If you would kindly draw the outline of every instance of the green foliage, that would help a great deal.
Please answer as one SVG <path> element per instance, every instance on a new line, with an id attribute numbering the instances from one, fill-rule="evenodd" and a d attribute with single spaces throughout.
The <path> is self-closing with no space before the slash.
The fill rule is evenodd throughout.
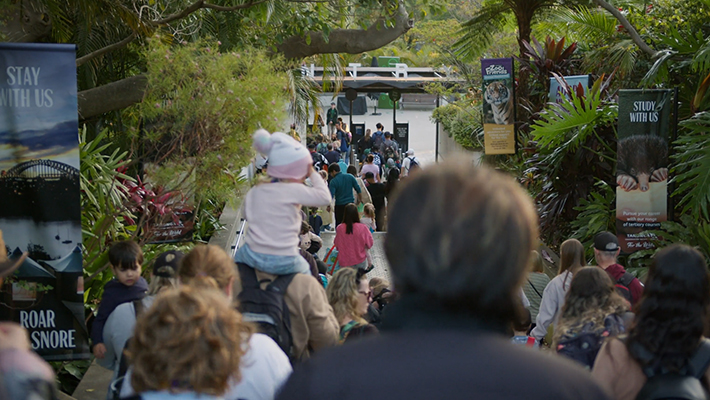
<path id="1" fill-rule="evenodd" d="M 679 204 L 682 208 L 682 213 L 689 213 L 694 216 L 701 217 L 707 222 L 710 218 L 708 208 L 710 204 L 710 137 L 707 133 L 710 129 L 710 112 L 705 111 L 697 114 L 691 118 L 683 121 L 679 124 L 683 129 L 683 133 L 674 143 L 674 151 L 672 156 L 675 166 L 670 170 L 675 176 L 674 181 L 677 185 L 672 196 L 680 198 Z"/>
<path id="2" fill-rule="evenodd" d="M 441 123 L 446 133 L 453 138 L 458 144 L 467 149 L 482 149 L 483 145 L 481 136 L 482 132 L 482 113 L 480 101 L 478 104 L 465 99 L 442 106 L 435 109 L 432 114 L 432 120 Z"/>
<path id="3" fill-rule="evenodd" d="M 580 199 L 579 204 L 575 209 L 579 214 L 571 223 L 571 228 L 574 230 L 571 236 L 577 239 L 584 244 L 586 258 L 590 259 L 594 257 L 593 248 L 593 238 L 598 232 L 605 231 L 615 231 L 615 225 L 616 221 L 615 212 L 615 203 L 616 195 L 614 187 L 603 181 L 598 181 L 595 186 L 597 191 L 591 192 L 588 197 L 584 199 Z"/>
<path id="4" fill-rule="evenodd" d="M 189 185 L 198 200 L 207 198 L 222 202 L 232 197 L 239 183 L 238 176 L 251 157 L 251 136 L 257 128 L 262 127 L 270 131 L 280 130 L 279 120 L 285 108 L 284 100 L 289 94 L 288 77 L 283 62 L 259 50 L 247 49 L 238 52 L 220 53 L 214 45 L 202 41 L 190 44 L 168 45 L 154 38 L 145 54 L 148 67 L 148 85 L 143 102 L 135 106 L 144 126 L 145 135 L 138 131 L 133 131 L 134 147 L 140 151 L 144 160 L 159 165 L 155 177 L 157 185 L 181 185 L 169 181 L 176 176 L 191 176 Z M 293 87 L 297 90 L 300 84 L 293 83 Z"/>
<path id="5" fill-rule="evenodd" d="M 572 222 L 576 220 L 581 210 L 578 207 L 582 201 L 602 201 L 592 196 L 590 199 L 591 193 L 600 192 L 603 200 L 605 186 L 599 182 L 605 182 L 608 186 L 613 180 L 613 169 L 616 153 L 612 146 L 617 141 L 614 127 L 618 111 L 617 105 L 606 99 L 606 90 L 610 82 L 602 77 L 596 81 L 587 96 L 567 86 L 561 103 L 550 103 L 537 122 L 532 127 L 531 136 L 539 151 L 529 160 L 530 168 L 526 171 L 526 175 L 539 176 L 539 182 L 530 182 L 527 186 L 540 187 L 535 199 L 539 207 L 541 236 L 544 242 L 554 246 L 558 245 L 572 233 Z"/>

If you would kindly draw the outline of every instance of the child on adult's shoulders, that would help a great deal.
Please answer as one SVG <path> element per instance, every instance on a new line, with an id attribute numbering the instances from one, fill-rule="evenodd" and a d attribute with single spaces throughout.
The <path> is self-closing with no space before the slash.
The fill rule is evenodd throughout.
<path id="1" fill-rule="evenodd" d="M 110 314 L 121 304 L 141 299 L 145 296 L 149 285 L 141 275 L 141 268 L 143 260 L 143 253 L 139 245 L 132 241 L 122 241 L 113 245 L 109 250 L 109 263 L 115 278 L 106 283 L 100 305 L 93 323 L 91 335 L 93 343 L 93 353 L 98 358 L 104 358 L 106 351 L 103 336 L 104 325 Z"/>

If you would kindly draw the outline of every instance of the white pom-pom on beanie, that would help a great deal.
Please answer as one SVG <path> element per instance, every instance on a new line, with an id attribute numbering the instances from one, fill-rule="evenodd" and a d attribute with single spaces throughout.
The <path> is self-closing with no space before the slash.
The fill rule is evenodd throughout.
<path id="1" fill-rule="evenodd" d="M 256 150 L 264 156 L 268 156 L 273 144 L 270 133 L 264 129 L 258 129 L 253 136 L 253 145 Z"/>
<path id="2" fill-rule="evenodd" d="M 275 132 L 270 135 L 265 129 L 258 129 L 253 136 L 254 143 L 254 147 L 261 153 L 267 156 L 268 160 L 268 165 L 267 172 L 269 176 L 281 179 L 301 179 L 305 178 L 313 162 L 311 155 L 308 149 L 290 136 L 280 132 Z"/>

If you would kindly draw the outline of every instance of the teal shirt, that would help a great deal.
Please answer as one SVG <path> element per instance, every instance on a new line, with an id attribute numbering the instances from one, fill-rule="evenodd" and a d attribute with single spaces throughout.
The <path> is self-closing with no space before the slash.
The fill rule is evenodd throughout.
<path id="1" fill-rule="evenodd" d="M 361 193 L 361 190 L 357 181 L 352 175 L 346 173 L 340 172 L 330 181 L 329 186 L 330 191 L 335 200 L 335 205 L 345 205 L 350 203 L 354 203 L 355 200 L 352 192 L 353 188 L 357 193 Z"/>

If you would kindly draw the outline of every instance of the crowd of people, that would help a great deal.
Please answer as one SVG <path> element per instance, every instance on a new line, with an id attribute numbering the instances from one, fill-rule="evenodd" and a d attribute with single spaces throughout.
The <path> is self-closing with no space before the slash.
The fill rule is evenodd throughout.
<path id="1" fill-rule="evenodd" d="M 173 250 L 161 254 L 148 266 L 150 282 L 142 278 L 143 250 L 131 241 L 114 243 L 108 256 L 115 279 L 107 284 L 92 327 L 93 351 L 100 364 L 115 371 L 108 398 L 155 399 L 376 399 L 565 399 L 706 398 L 710 380 L 710 341 L 704 338 L 710 303 L 710 281 L 704 256 L 690 246 L 677 244 L 658 251 L 643 284 L 617 262 L 621 249 L 615 234 L 600 231 L 593 239 L 594 265 L 587 265 L 584 245 L 573 237 L 562 243 L 556 277 L 547 277 L 538 248 L 538 219 L 532 200 L 518 183 L 502 173 L 455 160 L 412 173 L 413 157 L 406 173 L 395 165 L 388 168 L 376 164 L 377 146 L 365 148 L 362 168 L 314 156 L 322 142 L 308 150 L 287 134 L 259 131 L 254 136 L 255 148 L 269 160 L 264 174 L 245 196 L 243 212 L 249 225 L 243 245 L 232 258 L 218 246 L 198 245 L 186 254 Z M 51 371 L 31 352 L 25 332 L 13 323 L 1 323 L 0 328 L 0 394 L 33 389 L 38 399 L 52 392 Z M 385 249 L 394 282 L 368 278 L 373 233 L 386 227 Z M 340 268 L 329 277 L 316 255 L 321 229 L 334 228 Z M 378 123 L 378 132 L 365 134 L 366 143 L 393 142 Z M 19 265 L 0 257 L 0 279 Z M 20 357 L 34 366 L 15 370 L 8 363 Z M 327 117 L 337 136 L 339 124 Z M 30 378 L 44 385 L 27 385 Z"/>

